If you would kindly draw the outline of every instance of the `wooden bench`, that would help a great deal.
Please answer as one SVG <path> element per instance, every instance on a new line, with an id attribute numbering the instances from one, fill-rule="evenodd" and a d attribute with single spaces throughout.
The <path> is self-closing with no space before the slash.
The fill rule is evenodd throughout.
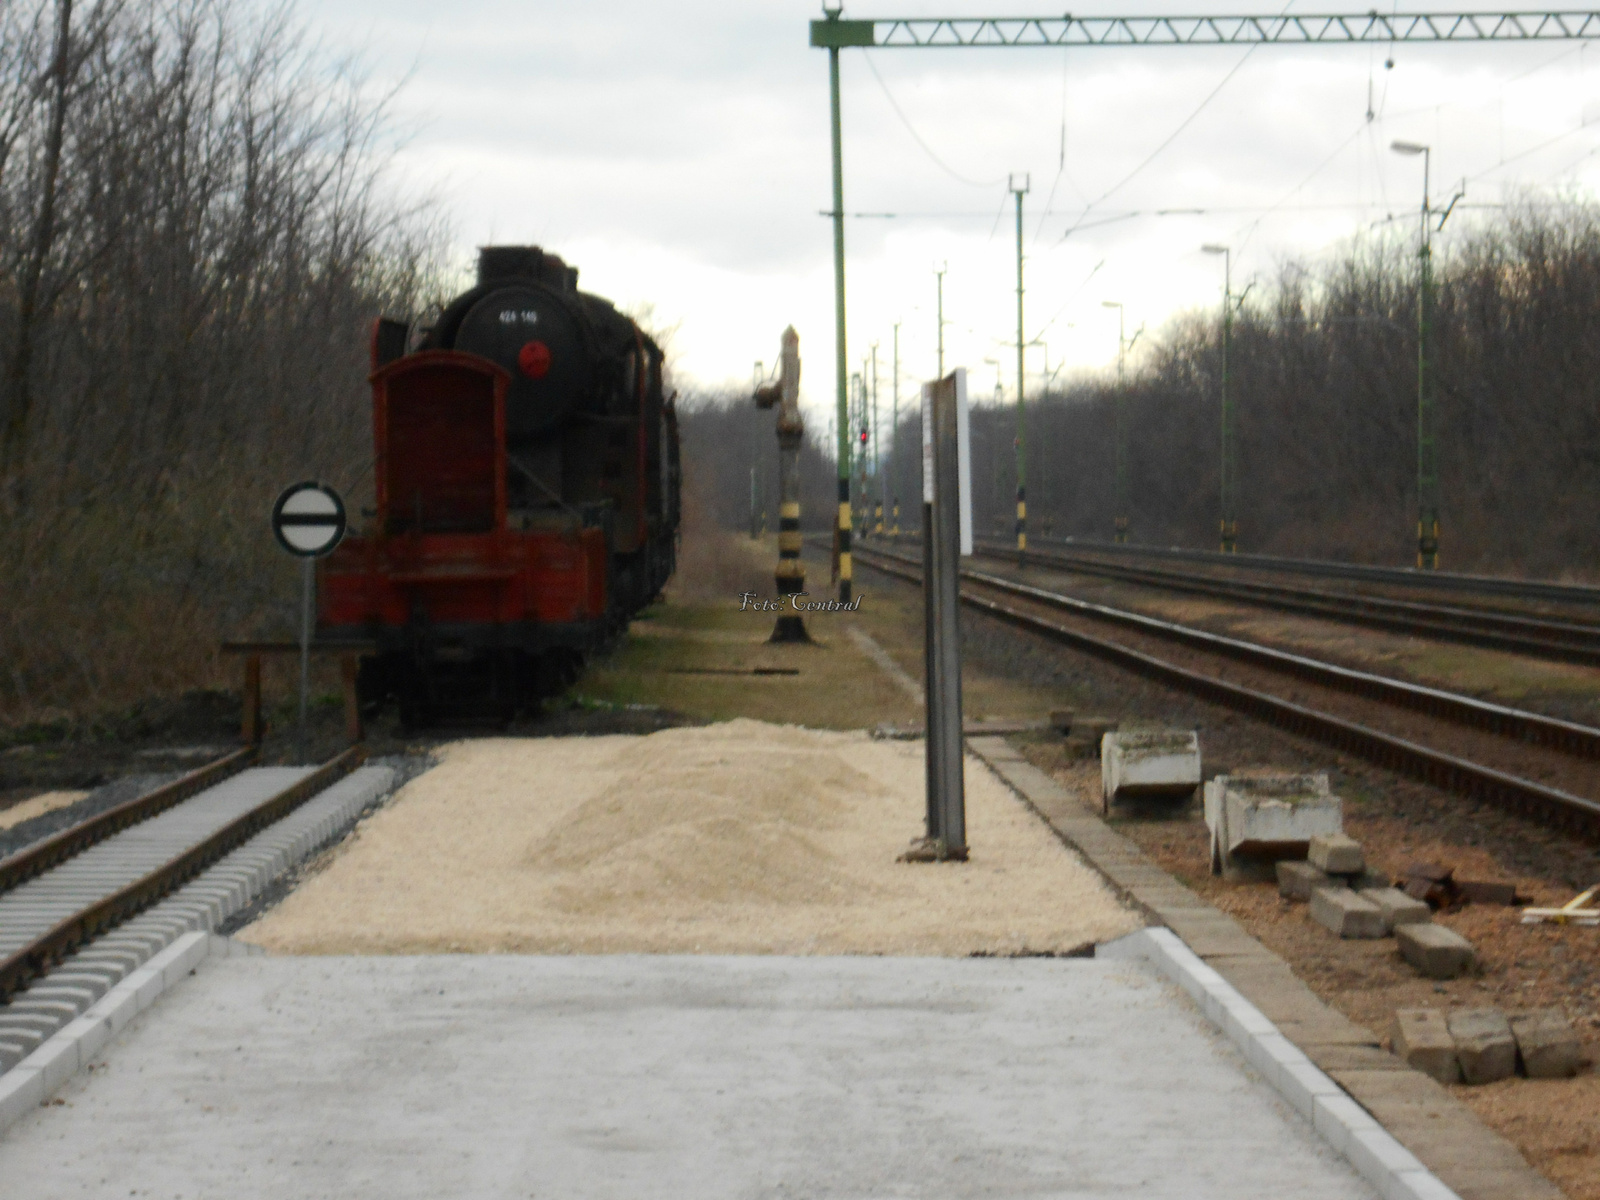
<path id="1" fill-rule="evenodd" d="M 222 654 L 242 656 L 244 660 L 244 680 L 242 694 L 242 737 L 249 744 L 259 743 L 265 731 L 261 701 L 261 659 L 267 655 L 300 655 L 300 644 L 293 641 L 226 641 L 221 644 Z M 352 744 L 363 740 L 364 733 L 357 692 L 358 659 L 361 655 L 374 653 L 375 644 L 354 642 L 322 643 L 313 642 L 309 648 L 312 655 L 339 655 L 340 663 L 346 734 Z"/>

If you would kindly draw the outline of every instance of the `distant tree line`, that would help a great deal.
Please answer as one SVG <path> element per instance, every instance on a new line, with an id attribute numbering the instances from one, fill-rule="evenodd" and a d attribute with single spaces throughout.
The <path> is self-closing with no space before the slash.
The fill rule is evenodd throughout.
<path id="1" fill-rule="evenodd" d="M 1435 241 L 1437 413 L 1442 517 L 1441 568 L 1541 576 L 1600 577 L 1600 207 L 1531 199 L 1457 239 L 1445 253 Z M 1360 240 L 1317 262 L 1289 262 L 1251 290 L 1232 327 L 1229 386 L 1235 407 L 1240 550 L 1399 564 L 1415 563 L 1418 274 L 1414 240 L 1397 235 Z M 1126 387 L 1131 541 L 1215 549 L 1219 516 L 1221 305 L 1173 320 L 1130 360 Z M 1028 399 L 1025 416 L 1030 531 L 1110 541 L 1114 518 L 1115 379 L 1097 376 Z M 1010 536 L 1014 520 L 1016 416 L 1010 401 L 976 405 L 972 417 L 974 510 L 979 532 Z M 889 489 L 904 501 L 920 492 L 920 415 L 901 420 Z M 744 520 L 730 451 L 724 522 L 738 528 Z M 819 507 L 809 514 L 826 528 L 827 514 Z"/>
<path id="2" fill-rule="evenodd" d="M 385 108 L 355 76 L 323 61 L 285 9 L 215 0 L 19 0 L 0 9 L 0 719 L 125 699 L 214 677 L 218 635 L 249 633 L 293 607 L 292 565 L 272 545 L 264 507 L 283 483 L 313 473 L 351 491 L 355 505 L 371 490 L 367 329 L 377 311 L 416 312 L 434 293 L 438 240 L 427 212 L 410 210 L 379 184 Z"/>

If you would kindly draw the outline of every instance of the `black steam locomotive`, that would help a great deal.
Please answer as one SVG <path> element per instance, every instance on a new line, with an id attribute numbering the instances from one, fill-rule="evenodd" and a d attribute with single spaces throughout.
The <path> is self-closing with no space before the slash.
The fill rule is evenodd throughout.
<path id="1" fill-rule="evenodd" d="M 374 520 L 321 564 L 318 639 L 370 642 L 377 649 L 362 659 L 358 690 L 368 707 L 396 699 L 408 724 L 461 712 L 511 714 L 570 684 L 587 656 L 659 594 L 673 571 L 680 516 L 680 458 L 674 399 L 663 394 L 661 349 L 634 322 L 603 299 L 577 290 L 577 270 L 535 246 L 481 249 L 477 286 L 451 301 L 428 326 L 380 318 L 373 327 L 371 374 L 377 503 Z"/>

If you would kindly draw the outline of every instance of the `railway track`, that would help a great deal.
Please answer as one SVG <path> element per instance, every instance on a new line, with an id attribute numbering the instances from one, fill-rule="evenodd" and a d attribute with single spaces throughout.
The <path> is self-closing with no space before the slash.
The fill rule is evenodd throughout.
<path id="1" fill-rule="evenodd" d="M 236 752 L 144 797 L 103 813 L 0 862 L 0 1072 L 8 1069 L 177 933 L 189 928 L 212 928 L 243 906 L 302 851 L 320 843 L 388 783 L 393 773 L 384 768 L 361 768 L 366 750 L 357 745 L 318 767 L 248 767 L 252 751 Z M 195 880 L 226 857 L 231 866 L 223 877 L 196 891 Z"/>
<path id="2" fill-rule="evenodd" d="M 1011 624 L 1090 653 L 1145 676 L 1449 790 L 1480 797 L 1595 841 L 1600 837 L 1600 769 L 1600 730 L 1448 692 L 1358 671 L 1075 598 L 971 569 L 963 571 L 962 602 Z M 920 563 L 907 556 L 854 546 L 862 564 L 907 580 L 921 581 Z M 1104 636 L 1107 625 L 1119 636 Z"/>
<path id="3" fill-rule="evenodd" d="M 1074 573 L 1118 580 L 1165 590 L 1212 596 L 1359 625 L 1492 648 L 1558 661 L 1600 665 L 1600 625 L 1453 605 L 1426 603 L 1373 595 L 1222 578 L 1212 574 L 1126 564 L 1079 552 L 1029 549 L 1027 562 Z M 1015 564 L 1021 558 L 1017 551 L 984 541 L 978 545 L 981 555 Z"/>
<path id="4" fill-rule="evenodd" d="M 1064 539 L 1035 537 L 1035 543 L 1076 552 L 1128 558 L 1153 558 L 1225 567 L 1233 571 L 1301 575 L 1427 591 L 1453 592 L 1461 595 L 1500 596 L 1522 603 L 1535 601 L 1600 609 L 1600 587 L 1538 580 L 1521 580 L 1499 577 L 1252 554 L 1231 554 L 1182 548 L 1096 542 L 1080 542 Z"/>

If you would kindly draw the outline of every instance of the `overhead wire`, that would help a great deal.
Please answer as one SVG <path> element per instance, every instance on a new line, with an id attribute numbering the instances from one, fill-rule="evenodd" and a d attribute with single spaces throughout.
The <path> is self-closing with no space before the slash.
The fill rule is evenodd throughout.
<path id="1" fill-rule="evenodd" d="M 1004 180 L 981 181 L 970 179 L 956 171 L 943 161 L 916 129 L 899 105 L 877 68 L 870 53 L 863 51 L 863 57 L 893 110 L 922 150 L 939 168 L 956 180 L 970 186 L 984 188 L 996 186 Z"/>

